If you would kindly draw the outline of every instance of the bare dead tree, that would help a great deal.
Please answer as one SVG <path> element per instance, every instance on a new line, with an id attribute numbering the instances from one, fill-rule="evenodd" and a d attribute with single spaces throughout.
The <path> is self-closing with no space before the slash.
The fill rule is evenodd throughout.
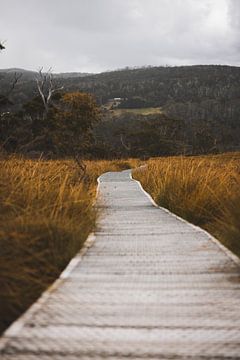
<path id="1" fill-rule="evenodd" d="M 44 118 L 47 114 L 49 110 L 49 105 L 50 105 L 53 94 L 63 89 L 63 86 L 59 87 L 58 87 L 54 84 L 52 71 L 51 67 L 46 73 L 43 73 L 43 68 L 41 68 L 38 73 L 38 78 L 37 76 L 36 80 L 38 91 L 43 103 L 45 111 L 44 112 Z"/>
<path id="2" fill-rule="evenodd" d="M 12 81 L 10 82 L 10 86 L 8 90 L 5 94 L 0 94 L 0 107 L 3 106 L 7 105 L 11 105 L 12 103 L 9 99 L 9 97 L 14 90 L 17 84 L 21 78 L 23 74 L 15 72 Z"/>
<path id="3" fill-rule="evenodd" d="M 19 73 L 15 72 L 12 80 L 10 88 L 6 95 L 8 98 L 9 96 L 13 91 L 15 88 L 17 84 L 21 78 L 23 74 L 21 73 Z"/>

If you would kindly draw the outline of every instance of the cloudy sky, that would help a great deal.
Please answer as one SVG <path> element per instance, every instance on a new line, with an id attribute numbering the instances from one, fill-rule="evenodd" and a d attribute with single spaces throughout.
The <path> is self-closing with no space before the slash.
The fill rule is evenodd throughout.
<path id="1" fill-rule="evenodd" d="M 0 68 L 18 67 L 35 70 L 42 66 L 46 69 L 52 67 L 55 72 L 71 71 L 90 72 L 97 72 L 130 66 L 156 65 L 209 64 L 223 64 L 240 65 L 240 0 L 0 0 L 1 17 L 0 22 L 0 40 L 5 42 L 6 50 L 0 54 Z"/>

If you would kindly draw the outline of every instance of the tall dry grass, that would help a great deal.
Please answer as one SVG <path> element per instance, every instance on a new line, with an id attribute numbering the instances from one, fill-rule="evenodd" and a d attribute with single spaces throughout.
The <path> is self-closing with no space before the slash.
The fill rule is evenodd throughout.
<path id="1" fill-rule="evenodd" d="M 147 162 L 147 167 L 134 171 L 134 177 L 140 180 L 146 191 L 149 192 L 157 203 L 191 222 L 204 228 L 215 236 L 234 252 L 240 255 L 240 153 L 234 153 L 215 156 L 193 157 L 175 157 L 151 159 Z"/>
<path id="2" fill-rule="evenodd" d="M 87 236 L 94 228 L 96 217 L 96 212 L 92 206 L 95 199 L 96 185 L 96 179 L 102 172 L 120 170 L 131 166 L 131 162 L 121 161 L 90 161 L 86 162 L 87 167 L 85 179 L 80 180 L 79 167 L 72 161 L 32 161 L 12 157 L 12 158 L 0 161 L 1 170 L 0 175 L 0 298 L 0 331 L 7 327 L 20 313 L 26 309 L 59 274 L 82 245 Z"/>

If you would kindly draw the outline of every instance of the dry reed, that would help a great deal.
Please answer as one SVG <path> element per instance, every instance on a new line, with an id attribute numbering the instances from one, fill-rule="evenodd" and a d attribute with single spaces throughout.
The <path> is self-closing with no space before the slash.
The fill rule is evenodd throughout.
<path id="1" fill-rule="evenodd" d="M 85 162 L 87 170 L 84 179 L 80 180 L 79 169 L 75 162 L 70 160 L 52 161 L 45 161 L 41 160 L 35 161 L 12 157 L 1 161 L 0 186 L 0 244 L 1 248 L 0 257 L 0 331 L 4 330 L 19 314 L 26 309 L 59 274 L 82 245 L 87 236 L 94 228 L 96 213 L 92 205 L 95 198 L 96 180 L 101 173 L 112 170 L 120 170 L 130 166 L 130 162 L 122 161 L 89 161 Z"/>
<path id="2" fill-rule="evenodd" d="M 134 171 L 134 177 L 141 181 L 143 186 L 153 197 L 157 203 L 189 221 L 206 229 L 234 252 L 240 255 L 240 153 L 233 153 L 214 156 L 190 157 L 174 157 L 150 159 L 147 163 L 147 167 Z"/>

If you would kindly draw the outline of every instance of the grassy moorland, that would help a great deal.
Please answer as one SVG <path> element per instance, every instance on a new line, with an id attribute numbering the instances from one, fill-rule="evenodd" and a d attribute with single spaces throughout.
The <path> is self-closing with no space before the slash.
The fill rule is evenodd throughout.
<path id="1" fill-rule="evenodd" d="M 207 230 L 217 238 L 225 245 L 240 256 L 240 153 L 230 153 L 214 156 L 188 157 L 174 157 L 150 159 L 147 163 L 148 166 L 134 171 L 134 178 L 140 180 L 145 190 L 150 193 L 156 202 L 160 205 L 168 209 L 189 221 Z"/>
<path id="2" fill-rule="evenodd" d="M 137 160 L 117 161 L 86 161 L 86 173 L 83 178 L 76 162 L 69 160 L 35 161 L 12 157 L 0 160 L 0 247 L 0 331 L 2 331 L 36 299 L 46 287 L 54 281 L 70 260 L 81 247 L 87 236 L 94 228 L 97 213 L 92 205 L 95 200 L 97 177 L 102 173 L 136 166 L 141 162 Z M 134 177 L 141 181 L 142 185 L 153 197 L 157 203 L 171 210 L 189 221 L 206 229 L 236 253 L 240 255 L 240 152 L 215 156 L 154 158 L 147 161 L 147 166 L 134 171 Z"/>
<path id="3" fill-rule="evenodd" d="M 36 161 L 14 158 L 1 160 L 0 185 L 0 244 L 1 248 L 0 259 L 0 332 L 25 310 L 58 275 L 81 247 L 88 234 L 93 230 L 97 213 L 92 206 L 95 198 L 97 178 L 100 174 L 110 170 L 121 170 L 135 164 L 137 161 L 86 161 L 86 174 L 82 178 L 76 163 L 70 160 L 54 161 Z"/>

